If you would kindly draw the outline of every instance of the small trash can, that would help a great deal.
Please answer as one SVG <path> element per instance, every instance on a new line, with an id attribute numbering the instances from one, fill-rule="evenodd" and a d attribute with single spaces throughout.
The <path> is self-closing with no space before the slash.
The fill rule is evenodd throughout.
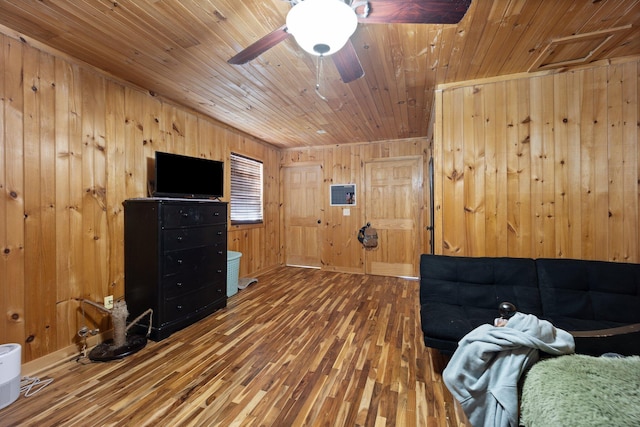
<path id="1" fill-rule="evenodd" d="M 239 271 L 240 259 L 243 253 L 232 251 L 227 251 L 227 298 L 235 295 L 238 291 Z"/>

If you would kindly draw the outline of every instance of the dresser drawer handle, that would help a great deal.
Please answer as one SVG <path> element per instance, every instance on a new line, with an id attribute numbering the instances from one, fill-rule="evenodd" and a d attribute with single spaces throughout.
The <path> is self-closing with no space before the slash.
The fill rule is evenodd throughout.
<path id="1" fill-rule="evenodd" d="M 181 305 L 177 305 L 176 308 L 178 310 L 182 310 L 183 308 L 183 306 Z"/>
<path id="2" fill-rule="evenodd" d="M 182 236 L 178 236 L 177 239 L 178 242 L 180 242 L 184 239 L 183 238 Z"/>
<path id="3" fill-rule="evenodd" d="M 222 231 L 218 231 L 217 234 L 217 235 L 221 235 L 224 233 Z"/>
<path id="4" fill-rule="evenodd" d="M 182 265 L 183 264 L 183 260 L 182 259 L 178 259 L 177 262 L 178 265 Z"/>
<path id="5" fill-rule="evenodd" d="M 183 283 L 181 282 L 177 282 L 176 285 L 179 289 L 180 288 L 183 286 Z"/>
<path id="6" fill-rule="evenodd" d="M 189 215 L 188 213 L 184 212 L 182 212 L 181 215 L 183 218 L 187 218 Z"/>
<path id="7" fill-rule="evenodd" d="M 215 212 L 214 215 L 214 216 L 218 216 L 221 214 L 219 212 Z"/>
<path id="8" fill-rule="evenodd" d="M 217 253 L 220 255 L 224 254 L 223 253 L 223 251 L 219 250 Z"/>
<path id="9" fill-rule="evenodd" d="M 222 270 L 218 269 L 217 271 L 218 273 L 222 273 Z"/>

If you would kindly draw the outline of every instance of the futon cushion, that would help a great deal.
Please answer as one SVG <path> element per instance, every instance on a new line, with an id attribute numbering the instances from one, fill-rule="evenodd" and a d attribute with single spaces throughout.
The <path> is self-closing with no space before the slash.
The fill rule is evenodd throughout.
<path id="1" fill-rule="evenodd" d="M 465 306 L 489 309 L 493 310 L 492 319 L 497 316 L 499 303 L 505 301 L 515 304 L 518 310 L 525 313 L 539 315 L 542 311 L 537 284 L 537 274 L 534 260 L 526 258 L 454 257 L 423 254 L 421 258 L 420 271 L 421 276 L 420 299 L 421 303 L 434 302 L 446 303 L 458 306 Z"/>
<path id="2" fill-rule="evenodd" d="M 587 330 L 626 325 L 640 322 L 640 271 L 637 264 L 632 264 L 586 260 L 556 259 L 537 259 L 539 285 L 544 317 L 563 329 L 572 330 Z"/>
<path id="3" fill-rule="evenodd" d="M 482 324 L 491 323 L 497 315 L 497 308 L 489 309 L 485 309 L 469 306 L 462 306 L 437 302 L 427 302 L 421 305 L 421 326 L 425 336 L 425 344 L 429 347 L 438 348 L 446 352 L 453 352 L 457 347 L 457 341 L 469 332 Z"/>
<path id="4" fill-rule="evenodd" d="M 421 314 L 421 325 L 425 335 L 425 341 L 428 346 L 434 346 L 427 342 L 431 339 L 456 342 L 473 329 L 483 323 L 491 323 L 498 314 L 499 302 L 508 301 L 516 305 L 518 311 L 539 316 L 542 312 L 537 284 L 537 275 L 533 259 L 518 258 L 456 257 L 422 254 L 420 266 L 421 281 L 420 292 Z"/>

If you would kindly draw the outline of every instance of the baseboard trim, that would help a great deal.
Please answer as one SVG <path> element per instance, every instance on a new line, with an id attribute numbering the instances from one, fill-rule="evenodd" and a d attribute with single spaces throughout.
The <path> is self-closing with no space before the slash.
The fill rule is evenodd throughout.
<path id="1" fill-rule="evenodd" d="M 63 348 L 39 358 L 28 362 L 21 365 L 21 376 L 31 376 L 44 375 L 48 371 L 52 369 L 79 357 L 80 355 L 80 350 L 76 344 L 74 344 L 67 347 Z M 108 330 L 95 336 L 91 336 L 87 338 L 87 352 L 100 343 L 112 338 L 112 330 Z"/>

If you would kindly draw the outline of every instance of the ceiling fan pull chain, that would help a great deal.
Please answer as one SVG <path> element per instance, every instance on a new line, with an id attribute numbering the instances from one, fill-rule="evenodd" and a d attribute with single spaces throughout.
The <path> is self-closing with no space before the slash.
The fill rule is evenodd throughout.
<path id="1" fill-rule="evenodd" d="M 320 89 L 320 85 L 321 71 L 323 55 L 319 55 L 317 58 L 316 69 L 316 82 L 315 91 L 318 96 L 325 101 L 327 101 L 327 98 L 321 94 Z"/>

